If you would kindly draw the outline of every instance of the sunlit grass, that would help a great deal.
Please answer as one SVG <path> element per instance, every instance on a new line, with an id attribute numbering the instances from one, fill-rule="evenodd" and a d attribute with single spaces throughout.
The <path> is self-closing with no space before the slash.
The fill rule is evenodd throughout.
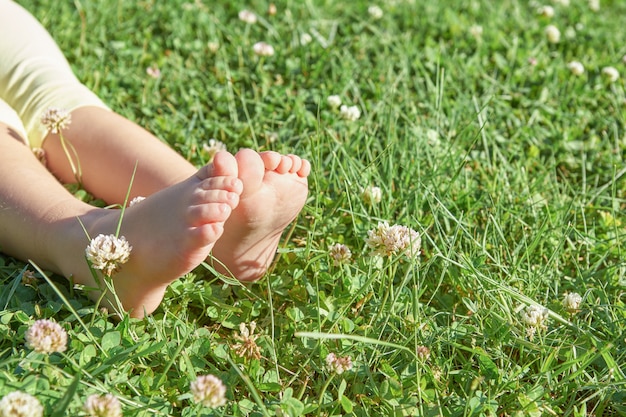
<path id="1" fill-rule="evenodd" d="M 7 257 L 0 257 L 0 396 L 19 389 L 37 397 L 50 416 L 80 415 L 88 395 L 114 393 L 127 416 L 272 415 L 616 416 L 624 415 L 626 346 L 624 191 L 626 40 L 622 29 L 625 4 L 603 0 L 599 11 L 591 11 L 587 1 L 552 2 L 554 17 L 541 16 L 538 6 L 516 1 L 391 1 L 378 4 L 383 13 L 379 18 L 367 11 L 372 2 L 276 1 L 276 15 L 268 15 L 266 2 L 81 2 L 21 1 L 51 30 L 80 77 L 115 110 L 149 128 L 197 166 L 207 161 L 203 146 L 213 137 L 234 151 L 243 146 L 303 155 L 313 163 L 309 201 L 293 228 L 288 229 L 276 263 L 266 278 L 251 287 L 221 280 L 202 267 L 172 284 L 161 307 L 148 319 L 113 321 L 63 279 Z M 421 233 L 421 256 L 373 257 L 365 239 L 380 222 L 406 226 Z M 44 356 L 25 347 L 24 334 L 36 319 L 51 318 L 68 330 L 68 350 Z M 200 375 L 216 375 L 226 386 L 226 405 L 212 409 L 195 403 L 189 386 Z M 326 101 L 332 94 L 361 111 L 358 120 L 347 120 Z M 244 334 L 239 326 L 252 324 L 260 359 L 240 348 Z M 336 265 L 328 249 L 338 243 L 350 248 L 351 258 Z M 350 360 L 353 366 L 340 374 L 325 361 L 330 353 Z M 545 320 L 532 327 L 522 317 L 529 305 L 538 308 Z M 274 56 L 258 57 L 251 47 L 260 40 L 274 46 Z M 568 292 L 582 295 L 580 307 L 569 311 L 561 302 Z M 550 23 L 560 29 L 560 43 L 549 43 L 544 31 Z M 242 8 L 258 13 L 257 23 L 247 24 L 237 17 Z M 367 187 L 380 188 L 379 203 L 363 197 Z M 575 60 L 584 64 L 584 74 L 575 76 L 567 64 Z M 610 65 L 621 77 L 612 82 L 602 73 Z"/>

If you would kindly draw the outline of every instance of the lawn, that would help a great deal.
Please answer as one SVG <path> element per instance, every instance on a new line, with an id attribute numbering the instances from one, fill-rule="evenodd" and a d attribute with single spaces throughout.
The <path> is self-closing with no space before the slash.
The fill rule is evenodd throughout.
<path id="1" fill-rule="evenodd" d="M 626 35 L 624 31 L 625 1 L 549 0 L 542 2 L 516 0 L 404 0 L 370 1 L 276 0 L 272 11 L 267 1 L 193 1 L 19 0 L 49 29 L 67 56 L 79 78 L 116 111 L 148 128 L 198 166 L 207 162 L 210 139 L 222 142 L 233 152 L 242 147 L 299 154 L 311 161 L 310 194 L 304 210 L 284 235 L 275 264 L 261 282 L 245 286 L 200 267 L 171 285 L 160 308 L 148 318 L 116 321 L 63 278 L 3 255 L 0 259 L 0 398 L 18 389 L 37 398 L 48 416 L 88 416 L 84 403 L 94 395 L 112 394 L 127 416 L 626 416 L 626 232 L 626 94 Z M 67 350 L 49 354 L 36 352 L 24 341 L 30 327 L 38 319 L 51 319 L 68 332 Z M 225 386 L 225 401 L 194 398 L 193 391 L 210 374 Z M 254 45 L 262 40 L 273 47 L 273 56 L 255 55 Z M 256 22 L 245 21 L 244 8 L 256 14 Z M 91 199 L 84 191 L 68 187 L 78 198 Z M 388 240 L 410 236 L 398 246 Z"/>

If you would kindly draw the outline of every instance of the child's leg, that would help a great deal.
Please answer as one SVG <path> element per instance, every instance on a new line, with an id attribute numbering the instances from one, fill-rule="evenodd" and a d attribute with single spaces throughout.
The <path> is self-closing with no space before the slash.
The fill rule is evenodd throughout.
<path id="1" fill-rule="evenodd" d="M 0 86 L 7 85 L 6 91 L 0 91 L 25 121 L 31 146 L 39 146 L 42 140 L 50 170 L 63 181 L 73 181 L 74 177 L 57 135 L 42 136 L 38 122 L 40 116 L 50 105 L 72 109 L 72 123 L 62 134 L 76 149 L 83 174 L 82 181 L 88 191 L 110 203 L 121 203 L 130 184 L 133 169 L 137 164 L 137 174 L 133 182 L 132 195 L 150 195 L 156 191 L 172 185 L 194 173 L 194 167 L 152 135 L 133 123 L 110 111 L 89 91 L 77 81 L 55 43 L 37 21 L 18 5 L 11 2 L 0 2 L 0 82 Z M 281 156 L 275 153 L 256 154 L 250 150 L 238 153 L 239 173 L 245 188 L 241 203 L 226 226 L 224 237 L 215 248 L 215 256 L 239 279 L 247 280 L 259 278 L 273 259 L 280 234 L 299 212 L 304 204 L 307 194 L 306 178 L 310 169 L 309 163 L 295 156 Z"/>
<path id="2" fill-rule="evenodd" d="M 121 233 L 133 247 L 129 260 L 113 278 L 116 290 L 125 308 L 139 317 L 154 310 L 162 299 L 166 286 L 204 261 L 223 231 L 224 222 L 237 204 L 242 187 L 234 157 L 227 153 L 219 153 L 212 164 L 201 169 L 184 181 L 160 191 L 134 206 L 127 209 L 122 224 Z M 0 249 L 4 252 L 25 260 L 32 260 L 41 267 L 72 278 L 77 283 L 95 287 L 85 259 L 85 250 L 89 242 L 82 225 L 86 228 L 91 237 L 101 234 L 114 234 L 119 220 L 120 210 L 98 209 L 78 201 L 64 189 L 33 155 L 16 132 L 0 122 Z M 91 293 L 93 299 L 99 294 Z"/>
<path id="3" fill-rule="evenodd" d="M 71 114 L 71 124 L 62 132 L 64 140 L 75 149 L 82 172 L 81 181 L 84 188 L 110 204 L 122 204 L 131 185 L 131 198 L 137 196 L 148 196 L 166 187 L 177 183 L 193 174 L 197 169 L 172 149 L 144 129 L 125 118 L 111 111 L 97 107 L 88 106 L 75 109 Z M 76 181 L 59 135 L 50 133 L 45 139 L 43 143 L 48 169 L 64 183 L 71 183 Z M 136 175 L 132 177 L 136 166 Z"/>
<path id="4" fill-rule="evenodd" d="M 242 150 L 235 155 L 238 165 L 238 172 L 244 188 L 240 203 L 226 223 L 224 234 L 214 247 L 213 254 L 218 261 L 215 265 L 217 269 L 245 281 L 258 279 L 262 276 L 273 259 L 283 230 L 293 221 L 303 207 L 308 193 L 307 178 L 310 171 L 310 163 L 294 155 L 283 156 L 274 152 L 257 153 L 251 150 Z M 90 192 L 110 203 L 123 201 L 134 168 L 137 163 L 137 173 L 133 182 L 131 195 L 147 196 L 156 191 L 174 184 L 196 170 L 178 154 L 142 128 L 114 113 L 95 107 L 86 107 L 74 110 L 70 127 L 62 134 L 77 149 L 83 173 L 83 183 Z M 49 135 L 44 144 L 49 168 L 64 181 L 72 182 L 73 174 L 57 135 Z"/>
<path id="5" fill-rule="evenodd" d="M 78 148 L 81 166 L 85 171 L 85 184 L 88 189 L 96 189 L 98 196 L 109 202 L 121 202 L 129 186 L 133 168 L 137 161 L 153 160 L 158 161 L 159 168 L 155 170 L 148 166 L 144 169 L 140 164 L 135 184 L 137 194 L 147 195 L 190 176 L 196 171 L 189 163 L 143 129 L 109 110 L 97 96 L 77 80 L 63 54 L 50 35 L 40 23 L 22 7 L 12 1 L 0 1 L 0 87 L 0 97 L 14 109 L 25 127 L 27 143 L 33 148 L 45 147 L 51 170 L 64 182 L 74 182 L 65 153 L 61 150 L 57 136 L 51 135 L 53 140 L 42 145 L 48 132 L 40 121 L 42 114 L 50 107 L 57 107 L 74 112 L 69 130 L 63 132 L 71 144 Z M 143 177 L 154 177 L 159 185 L 157 189 L 143 182 Z"/>

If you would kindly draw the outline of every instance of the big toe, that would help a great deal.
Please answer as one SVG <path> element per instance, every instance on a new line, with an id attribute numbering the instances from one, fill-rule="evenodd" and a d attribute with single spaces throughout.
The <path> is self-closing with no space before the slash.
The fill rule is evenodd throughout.
<path id="1" fill-rule="evenodd" d="M 221 151 L 216 153 L 211 163 L 205 166 L 205 178 L 223 176 L 238 177 L 238 166 L 237 161 L 234 156 L 230 153 L 225 151 Z"/>
<path id="2" fill-rule="evenodd" d="M 238 167 L 238 177 L 243 183 L 244 188 L 243 195 L 254 193 L 256 191 L 261 187 L 265 173 L 265 167 L 260 155 L 256 152 L 250 149 L 241 149 L 235 156 Z"/>

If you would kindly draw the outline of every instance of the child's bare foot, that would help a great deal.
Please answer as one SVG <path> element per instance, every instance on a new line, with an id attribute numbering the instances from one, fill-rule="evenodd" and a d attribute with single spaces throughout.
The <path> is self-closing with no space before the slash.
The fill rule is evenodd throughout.
<path id="1" fill-rule="evenodd" d="M 226 266 L 226 270 L 215 264 L 217 269 L 242 281 L 252 281 L 260 278 L 266 271 L 275 255 L 282 232 L 296 217 L 304 205 L 308 192 L 307 177 L 311 171 L 309 162 L 294 155 L 281 155 L 275 152 L 266 152 L 258 153 L 247 148 L 238 152 L 235 157 L 238 163 L 239 177 L 244 184 L 239 204 L 225 224 L 224 233 L 213 249 L 213 256 Z"/>
<path id="2" fill-rule="evenodd" d="M 141 317 L 155 310 L 161 301 L 168 284 L 193 269 L 206 259 L 224 230 L 224 223 L 238 204 L 243 187 L 238 175 L 237 162 L 231 153 L 221 152 L 216 155 L 213 163 L 204 167 L 188 179 L 154 194 L 125 211 L 120 234 L 126 238 L 132 247 L 130 258 L 113 277 L 116 292 L 125 310 L 130 311 L 132 316 Z M 121 214 L 118 210 L 94 209 L 80 218 L 92 238 L 100 234 L 114 234 Z M 69 261 L 59 269 L 67 276 L 73 275 L 75 281 L 90 286 L 95 284 L 86 266 L 85 259 Z M 89 242 L 83 231 L 82 238 L 75 239 L 78 244 L 72 250 L 83 253 Z M 77 219 L 68 219 L 64 222 L 74 221 L 78 225 Z M 100 294 L 94 293 L 91 298 L 95 298 Z"/>

